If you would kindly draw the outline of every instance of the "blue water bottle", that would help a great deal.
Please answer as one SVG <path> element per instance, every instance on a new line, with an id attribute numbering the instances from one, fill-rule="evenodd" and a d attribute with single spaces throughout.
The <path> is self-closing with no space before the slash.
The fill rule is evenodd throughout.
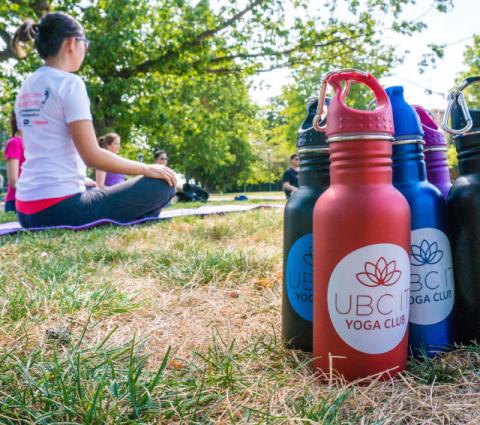
<path id="1" fill-rule="evenodd" d="M 410 205 L 412 230 L 410 259 L 411 271 L 409 332 L 409 344 L 411 353 L 415 356 L 427 355 L 431 357 L 436 353 L 447 349 L 454 341 L 453 329 L 454 283 L 451 249 L 446 233 L 446 203 L 440 191 L 427 181 L 423 149 L 423 132 L 419 118 L 411 106 L 405 101 L 402 86 L 394 86 L 386 90 L 392 105 L 395 129 L 395 139 L 393 149 L 393 184 L 405 197 Z"/>

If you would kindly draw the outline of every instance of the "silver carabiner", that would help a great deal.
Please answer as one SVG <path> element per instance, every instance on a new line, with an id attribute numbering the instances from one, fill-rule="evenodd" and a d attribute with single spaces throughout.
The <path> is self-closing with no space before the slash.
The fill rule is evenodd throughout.
<path id="1" fill-rule="evenodd" d="M 449 93 L 448 98 L 448 102 L 447 109 L 444 116 L 442 125 L 445 130 L 450 133 L 456 135 L 462 134 L 469 131 L 473 125 L 473 121 L 469 112 L 463 92 L 457 92 Z M 459 129 L 454 129 L 449 126 L 448 121 L 450 117 L 453 106 L 455 102 L 460 106 L 461 110 L 466 122 L 465 126 Z"/>
<path id="2" fill-rule="evenodd" d="M 317 132 L 322 132 L 326 130 L 326 125 L 322 126 L 320 124 L 324 117 L 324 109 L 326 94 L 327 78 L 330 76 L 327 74 L 325 78 L 322 80 L 317 108 L 317 112 L 313 120 L 313 127 Z"/>
<path id="3" fill-rule="evenodd" d="M 376 107 L 376 101 L 377 99 L 375 98 L 371 100 L 367 105 L 367 110 L 371 111 L 372 110 Z"/>
<path id="4" fill-rule="evenodd" d="M 480 81 L 480 77 L 471 77 L 464 80 L 453 90 L 448 94 L 448 102 L 447 109 L 444 116 L 442 126 L 445 130 L 450 133 L 455 135 L 459 135 L 467 132 L 471 129 L 473 125 L 473 121 L 470 114 L 463 91 L 465 88 L 471 84 L 477 83 Z M 466 123 L 464 127 L 459 129 L 454 129 L 449 126 L 448 121 L 451 117 L 451 114 L 454 103 L 457 103 L 460 107 Z"/>

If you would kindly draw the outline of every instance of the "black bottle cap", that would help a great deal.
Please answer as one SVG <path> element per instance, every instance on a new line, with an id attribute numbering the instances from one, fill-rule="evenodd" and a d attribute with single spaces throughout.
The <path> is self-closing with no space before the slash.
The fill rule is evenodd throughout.
<path id="1" fill-rule="evenodd" d="M 313 120 L 317 113 L 318 99 L 317 97 L 310 97 L 307 102 L 307 115 L 301 126 L 298 130 L 297 135 L 297 146 L 298 148 L 310 146 L 319 146 L 323 147 L 328 148 L 328 144 L 326 142 L 327 137 L 325 132 L 320 132 L 316 131 L 313 127 Z M 330 98 L 325 99 L 325 104 L 328 105 Z M 326 119 L 325 117 L 321 124 L 322 126 L 325 125 Z"/>
<path id="2" fill-rule="evenodd" d="M 466 119 L 464 115 L 460 106 L 455 102 L 452 107 L 451 118 L 452 128 L 456 129 L 465 127 L 467 123 Z M 472 128 L 467 132 L 476 132 L 480 131 L 480 109 L 469 109 L 469 113 L 471 117 L 472 121 Z"/>

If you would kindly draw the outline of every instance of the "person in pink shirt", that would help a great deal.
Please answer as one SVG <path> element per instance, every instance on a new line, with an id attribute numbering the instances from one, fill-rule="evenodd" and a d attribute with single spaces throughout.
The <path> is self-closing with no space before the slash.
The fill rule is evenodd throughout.
<path id="1" fill-rule="evenodd" d="M 15 195 L 17 182 L 21 173 L 21 167 L 25 160 L 24 153 L 24 148 L 20 132 L 17 126 L 16 117 L 14 111 L 12 113 L 10 121 L 12 133 L 12 137 L 7 141 L 4 154 L 7 165 L 7 178 L 8 182 L 4 208 L 6 213 L 7 212 L 11 211 L 16 213 L 15 202 Z"/>

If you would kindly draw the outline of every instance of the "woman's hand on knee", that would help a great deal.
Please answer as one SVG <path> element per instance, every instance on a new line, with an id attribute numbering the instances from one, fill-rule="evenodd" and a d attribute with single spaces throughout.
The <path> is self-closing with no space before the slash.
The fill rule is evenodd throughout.
<path id="1" fill-rule="evenodd" d="M 166 181 L 169 186 L 175 187 L 177 183 L 175 175 L 173 171 L 169 168 L 163 165 L 155 164 L 145 165 L 145 171 L 143 175 L 146 177 L 160 179 Z"/>

